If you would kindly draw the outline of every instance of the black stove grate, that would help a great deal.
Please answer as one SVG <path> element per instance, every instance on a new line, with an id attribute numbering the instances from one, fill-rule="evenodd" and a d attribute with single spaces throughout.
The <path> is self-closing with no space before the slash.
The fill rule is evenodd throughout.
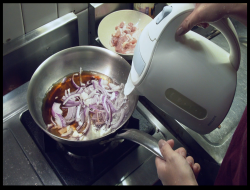
<path id="1" fill-rule="evenodd" d="M 59 143 L 46 134 L 34 121 L 28 110 L 23 112 L 21 116 L 21 121 L 36 144 L 46 159 L 57 175 L 61 182 L 65 185 L 91 185 L 104 174 L 114 166 L 127 155 L 138 146 L 137 144 L 126 140 L 113 141 L 107 144 L 101 151 L 99 156 L 92 152 L 93 148 L 89 146 L 89 150 L 83 149 L 87 152 L 86 156 L 77 155 L 73 154 L 63 145 Z M 135 110 L 126 127 L 127 128 L 133 128 L 141 130 L 150 134 L 154 134 L 155 128 L 136 110 Z"/>

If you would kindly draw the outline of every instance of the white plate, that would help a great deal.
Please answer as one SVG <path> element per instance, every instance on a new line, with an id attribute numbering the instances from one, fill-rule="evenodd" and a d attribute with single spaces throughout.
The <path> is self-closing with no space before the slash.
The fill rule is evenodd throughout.
<path id="1" fill-rule="evenodd" d="M 118 26 L 124 20 L 127 25 L 130 21 L 131 22 L 142 31 L 148 23 L 149 24 L 152 20 L 152 18 L 145 14 L 138 11 L 132 10 L 122 10 L 111 13 L 105 17 L 103 19 L 100 23 L 98 29 L 98 37 L 103 46 L 108 49 L 120 55 L 126 59 L 127 60 L 132 60 L 133 54 L 134 53 L 126 54 L 122 54 L 115 51 L 115 47 L 112 47 L 110 44 L 111 38 L 111 34 L 115 32 L 115 27 Z"/>

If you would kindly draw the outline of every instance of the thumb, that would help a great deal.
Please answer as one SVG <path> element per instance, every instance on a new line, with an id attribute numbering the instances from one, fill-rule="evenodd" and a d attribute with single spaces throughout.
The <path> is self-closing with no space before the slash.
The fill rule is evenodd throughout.
<path id="1" fill-rule="evenodd" d="M 174 151 L 171 146 L 171 142 L 170 144 L 166 141 L 161 139 L 161 141 L 160 139 L 158 143 L 161 153 L 165 160 L 167 160 L 168 156 L 173 154 L 174 152 Z"/>

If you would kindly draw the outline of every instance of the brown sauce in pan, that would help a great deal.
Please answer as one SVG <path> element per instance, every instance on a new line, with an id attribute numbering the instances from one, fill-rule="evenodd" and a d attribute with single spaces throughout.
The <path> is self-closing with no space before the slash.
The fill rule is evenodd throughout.
<path id="1" fill-rule="evenodd" d="M 65 89 L 66 91 L 69 87 L 70 88 L 70 92 L 75 92 L 73 91 L 77 90 L 72 83 L 72 75 L 77 73 L 72 73 L 68 75 L 64 77 L 63 77 L 53 84 L 52 85 L 48 90 L 45 95 L 44 100 L 43 98 L 42 113 L 43 119 L 46 125 L 52 123 L 51 120 L 52 113 L 51 112 L 52 106 L 54 102 L 60 103 L 64 103 L 61 99 L 65 94 Z M 103 74 L 97 72 L 87 71 L 82 71 L 81 75 L 82 83 L 85 83 L 90 80 L 96 79 L 98 80 L 102 78 L 103 79 L 108 81 L 109 82 L 113 82 L 113 80 L 109 77 Z M 49 131 L 53 134 L 57 136 L 61 137 L 61 136 L 56 127 L 56 129 L 52 127 Z M 75 74 L 74 78 L 74 82 L 79 86 L 80 85 L 79 72 L 77 76 Z M 67 114 L 67 109 L 62 108 L 63 106 L 60 107 L 63 112 L 62 116 L 65 117 Z M 75 122 L 71 124 L 70 123 L 71 127 L 75 128 L 79 125 Z M 62 82 L 65 77 L 67 78 L 63 84 Z M 61 138 L 69 138 L 67 137 L 63 137 Z"/>

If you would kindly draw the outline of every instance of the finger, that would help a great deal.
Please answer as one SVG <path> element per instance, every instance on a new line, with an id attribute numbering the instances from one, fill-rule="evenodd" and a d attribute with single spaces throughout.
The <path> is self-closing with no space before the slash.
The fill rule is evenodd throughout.
<path id="1" fill-rule="evenodd" d="M 173 150 L 174 145 L 174 141 L 175 140 L 171 139 L 167 141 L 166 141 L 170 146 Z"/>
<path id="2" fill-rule="evenodd" d="M 180 36 L 183 35 L 193 28 L 194 26 L 200 23 L 199 18 L 197 15 L 197 11 L 195 9 L 189 16 L 185 18 L 185 19 L 180 25 L 176 32 L 176 35 Z"/>
<path id="3" fill-rule="evenodd" d="M 165 167 L 166 162 L 157 156 L 156 156 L 155 160 L 155 164 L 158 171 L 159 170 Z"/>
<path id="4" fill-rule="evenodd" d="M 193 171 L 196 178 L 197 179 L 201 168 L 199 164 L 197 163 L 196 162 L 193 166 Z"/>
<path id="5" fill-rule="evenodd" d="M 167 160 L 169 156 L 173 154 L 174 152 L 170 145 L 167 143 L 168 142 L 162 139 L 160 139 L 158 143 L 162 156 L 166 159 L 164 160 Z"/>
<path id="6" fill-rule="evenodd" d="M 179 153 L 181 155 L 185 158 L 186 158 L 187 153 L 185 148 L 181 147 L 175 150 L 175 152 Z"/>
<path id="7" fill-rule="evenodd" d="M 194 161 L 193 157 L 192 156 L 188 156 L 186 159 L 186 160 L 189 164 L 192 169 L 193 169 Z"/>

